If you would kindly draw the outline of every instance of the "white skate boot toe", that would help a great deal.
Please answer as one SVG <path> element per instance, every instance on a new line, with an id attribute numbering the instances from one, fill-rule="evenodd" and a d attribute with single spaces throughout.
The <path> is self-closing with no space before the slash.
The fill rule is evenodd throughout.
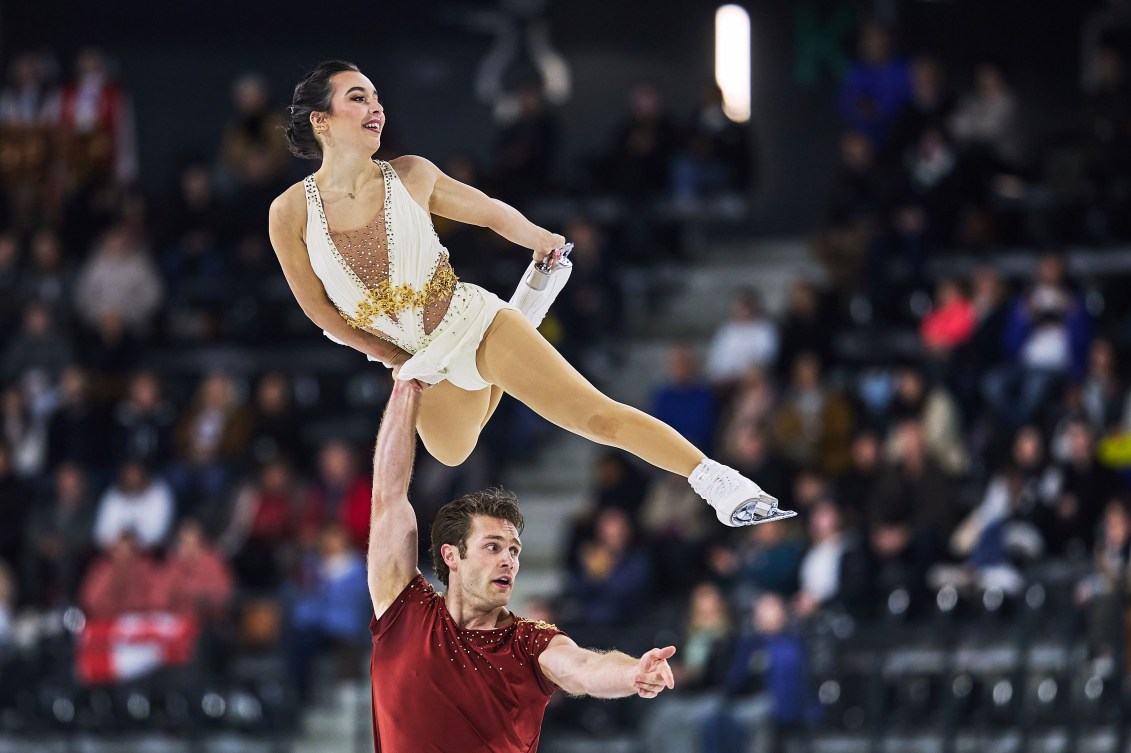
<path id="1" fill-rule="evenodd" d="M 761 489 L 757 484 L 741 475 L 735 470 L 711 460 L 704 460 L 695 470 L 689 480 L 694 490 L 713 507 L 720 522 L 731 527 L 754 525 L 797 516 L 797 512 L 778 509 L 778 500 Z"/>

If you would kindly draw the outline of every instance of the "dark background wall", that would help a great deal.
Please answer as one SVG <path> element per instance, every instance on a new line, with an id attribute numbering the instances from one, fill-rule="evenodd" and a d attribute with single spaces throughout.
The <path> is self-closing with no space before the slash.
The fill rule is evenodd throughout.
<path id="1" fill-rule="evenodd" d="M 213 155 L 228 108 L 230 82 L 237 73 L 254 68 L 269 77 L 281 104 L 303 69 L 325 57 L 342 57 L 356 62 L 373 78 L 389 110 L 390 134 L 400 148 L 440 160 L 457 149 L 487 154 L 493 130 L 490 109 L 473 96 L 475 70 L 491 46 L 492 36 L 465 23 L 469 13 L 497 10 L 494 0 L 451 3 L 396 0 L 366 3 L 263 1 L 169 3 L 137 0 L 104 2 L 0 2 L 0 54 L 5 58 L 21 50 L 51 48 L 69 65 L 72 52 L 86 44 L 100 44 L 112 53 L 135 96 L 144 181 L 158 187 L 171 180 L 179 163 L 192 154 Z M 862 4 L 820 0 L 749 0 L 753 26 L 754 129 L 760 158 L 759 219 L 765 232 L 803 232 L 817 213 L 839 131 L 835 108 L 836 76 L 854 52 L 854 31 L 861 12 L 879 9 L 898 19 L 902 50 L 937 54 L 949 65 L 961 90 L 978 60 L 991 59 L 1005 63 L 1038 134 L 1050 134 L 1065 126 L 1059 116 L 1076 97 L 1081 21 L 1104 3 L 1099 0 L 891 0 Z M 547 11 L 554 44 L 567 58 L 573 75 L 573 98 L 558 110 L 563 136 L 563 169 L 603 146 L 622 111 L 630 83 L 644 77 L 662 85 L 675 112 L 688 114 L 703 82 L 713 75 L 713 2 L 549 0 Z"/>

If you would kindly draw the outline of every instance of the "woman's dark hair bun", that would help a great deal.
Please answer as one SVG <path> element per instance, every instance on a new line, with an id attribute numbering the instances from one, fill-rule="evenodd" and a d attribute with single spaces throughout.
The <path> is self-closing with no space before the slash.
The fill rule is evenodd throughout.
<path id="1" fill-rule="evenodd" d="M 299 158 L 316 160 L 322 157 L 321 145 L 316 138 L 310 119 L 311 112 L 330 112 L 332 103 L 332 88 L 330 80 L 337 73 L 348 71 L 360 72 L 354 63 L 338 60 L 320 62 L 295 85 L 291 104 L 286 109 L 287 124 L 284 130 L 290 152 Z"/>

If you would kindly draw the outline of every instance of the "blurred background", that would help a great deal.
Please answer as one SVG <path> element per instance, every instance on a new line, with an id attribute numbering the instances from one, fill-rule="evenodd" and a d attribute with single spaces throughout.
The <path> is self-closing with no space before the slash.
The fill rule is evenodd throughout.
<path id="1" fill-rule="evenodd" d="M 738 530 L 723 528 L 684 482 L 554 429 L 508 398 L 466 464 L 450 470 L 420 453 L 412 495 L 425 536 L 436 508 L 463 491 L 501 483 L 517 491 L 528 519 L 515 611 L 559 624 L 581 644 L 638 652 L 675 643 L 677 688 L 654 701 L 553 698 L 539 749 L 549 753 L 816 751 L 1117 751 L 1127 750 L 1131 416 L 1131 230 L 1131 4 L 1122 0 L 906 0 L 715 3 L 522 0 L 363 3 L 0 3 L 0 751 L 370 751 L 365 545 L 372 445 L 391 380 L 384 369 L 325 339 L 295 305 L 266 237 L 267 205 L 317 166 L 288 157 L 279 127 L 295 81 L 325 57 L 355 61 L 377 86 L 389 117 L 380 158 L 416 153 L 575 241 L 575 273 L 541 330 L 581 371 L 615 397 L 650 411 L 802 513 L 789 522 Z M 508 298 L 530 257 L 488 232 L 436 219 L 458 275 Z"/>

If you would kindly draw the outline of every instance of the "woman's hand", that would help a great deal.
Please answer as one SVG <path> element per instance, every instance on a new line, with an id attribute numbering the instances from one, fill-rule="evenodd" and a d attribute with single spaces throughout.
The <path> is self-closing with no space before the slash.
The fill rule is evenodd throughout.
<path id="1" fill-rule="evenodd" d="M 552 233 L 543 229 L 537 242 L 533 247 L 533 258 L 535 262 L 541 262 L 549 255 L 565 246 L 566 242 L 564 236 Z"/>

